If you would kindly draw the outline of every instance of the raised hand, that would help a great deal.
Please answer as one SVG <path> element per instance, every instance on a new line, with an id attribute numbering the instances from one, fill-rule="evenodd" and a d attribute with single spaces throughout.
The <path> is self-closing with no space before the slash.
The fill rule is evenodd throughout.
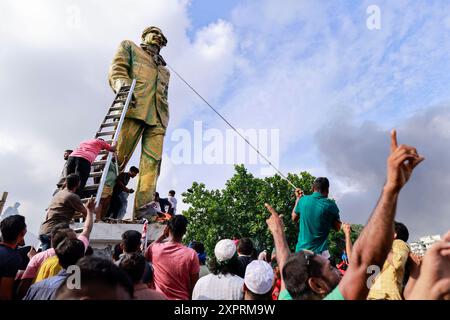
<path id="1" fill-rule="evenodd" d="M 267 210 L 271 213 L 271 215 L 266 221 L 270 231 L 273 233 L 277 231 L 284 231 L 284 224 L 282 219 L 283 215 L 279 215 L 270 205 L 266 203 L 265 206 Z"/>
<path id="2" fill-rule="evenodd" d="M 450 298 L 450 232 L 449 230 L 442 240 L 432 245 L 423 258 L 420 270 L 420 275 L 413 289 L 409 299 L 416 300 L 433 299 L 431 300 L 439 299 Z"/>
<path id="3" fill-rule="evenodd" d="M 93 212 L 95 209 L 95 199 L 91 196 L 87 202 L 86 206 L 89 211 Z"/>
<path id="4" fill-rule="evenodd" d="M 420 156 L 414 147 L 406 145 L 402 145 L 398 146 L 397 140 L 396 131 L 392 129 L 391 134 L 391 151 L 387 161 L 387 176 L 386 187 L 390 190 L 397 192 L 405 185 L 411 176 L 412 172 L 416 166 L 424 160 L 424 157 Z"/>
<path id="5" fill-rule="evenodd" d="M 34 247 L 31 247 L 28 253 L 27 254 L 28 258 L 30 259 L 37 254 L 37 253 Z"/>
<path id="6" fill-rule="evenodd" d="M 343 230 L 344 234 L 349 235 L 351 234 L 351 224 L 347 223 L 342 223 L 341 229 Z"/>

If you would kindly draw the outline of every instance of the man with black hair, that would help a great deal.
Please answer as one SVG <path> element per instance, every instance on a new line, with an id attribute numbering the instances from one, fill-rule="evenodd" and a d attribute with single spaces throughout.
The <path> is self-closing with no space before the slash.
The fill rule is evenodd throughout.
<path id="1" fill-rule="evenodd" d="M 57 290 L 59 287 L 70 274 L 66 271 L 69 266 L 75 265 L 79 259 L 83 257 L 85 253 L 85 247 L 82 241 L 75 239 L 66 238 L 56 246 L 55 251 L 62 269 L 58 274 L 33 284 L 29 289 L 23 300 L 53 300 Z"/>
<path id="2" fill-rule="evenodd" d="M 70 277 L 66 278 L 57 290 L 55 296 L 55 300 L 132 300 L 134 291 L 132 282 L 127 274 L 113 263 L 106 259 L 94 256 L 82 257 L 77 263 L 80 273 L 80 286 L 75 286 L 70 282 Z"/>
<path id="3" fill-rule="evenodd" d="M 391 151 L 387 161 L 387 178 L 378 202 L 370 217 L 368 222 L 355 243 L 352 249 L 349 267 L 342 279 L 340 273 L 326 258 L 311 251 L 303 250 L 290 255 L 284 232 L 284 226 L 282 220 L 276 211 L 267 203 L 266 207 L 272 215 L 266 221 L 273 236 L 277 254 L 277 259 L 282 272 L 282 282 L 279 300 L 286 300 L 295 299 L 302 300 L 311 299 L 342 300 L 353 300 L 366 299 L 369 291 L 368 284 L 368 279 L 372 274 L 368 268 L 372 266 L 382 267 L 390 251 L 394 237 L 394 221 L 397 203 L 400 191 L 410 178 L 415 167 L 424 160 L 413 146 L 402 145 L 398 146 L 396 133 L 394 129 L 391 133 Z"/>
<path id="4" fill-rule="evenodd" d="M 170 219 L 162 235 L 154 242 L 149 246 L 145 254 L 146 259 L 152 263 L 154 270 L 154 279 L 156 290 L 161 292 L 170 300 L 190 300 L 192 291 L 199 277 L 199 260 L 196 251 L 187 247 L 182 244 L 182 239 L 187 229 L 188 222 L 187 218 L 182 215 L 176 215 Z"/>
<path id="5" fill-rule="evenodd" d="M 50 233 L 54 226 L 60 223 L 65 223 L 69 224 L 73 218 L 76 212 L 80 213 L 86 218 L 88 212 L 93 212 L 94 207 L 90 208 L 85 207 L 76 192 L 80 184 L 80 177 L 76 174 L 69 174 L 66 179 L 66 187 L 62 190 L 55 194 L 48 208 L 45 221 L 42 224 L 39 233 L 39 238 L 42 243 L 42 249 L 47 250 L 50 246 Z"/>
<path id="6" fill-rule="evenodd" d="M 134 178 L 139 173 L 139 169 L 135 166 L 131 166 L 128 172 L 123 172 L 119 174 L 116 180 L 113 190 L 108 211 L 107 216 L 114 219 L 122 219 L 126 212 L 126 202 L 128 195 L 134 193 L 134 190 L 127 188 L 127 184 L 129 183 L 130 179 Z"/>
<path id="7" fill-rule="evenodd" d="M 394 222 L 394 239 L 391 250 L 389 253 L 381 271 L 374 280 L 368 295 L 368 299 L 373 300 L 403 300 L 403 282 L 406 266 L 411 251 L 407 242 L 409 237 L 409 232 L 406 226 L 402 223 L 398 222 Z"/>
<path id="8" fill-rule="evenodd" d="M 158 192 L 155 192 L 155 201 L 157 201 L 162 212 L 166 212 L 168 213 L 170 212 L 172 208 L 172 204 L 170 202 L 167 198 L 161 198 Z"/>
<path id="9" fill-rule="evenodd" d="M 206 263 L 207 253 L 206 255 L 204 244 L 200 242 L 194 240 L 189 244 L 189 248 L 191 248 L 195 250 L 199 259 L 200 266 L 199 277 L 200 278 L 209 274 L 210 272 L 207 266 L 206 267 Z"/>
<path id="10" fill-rule="evenodd" d="M 313 251 L 318 254 L 322 254 L 329 259 L 328 243 L 327 239 L 329 233 L 332 228 L 337 231 L 340 230 L 341 224 L 339 214 L 339 210 L 336 204 L 333 200 L 328 199 L 329 189 L 329 180 L 325 177 L 318 177 L 313 184 L 313 195 L 304 195 L 300 189 L 295 190 L 297 198 L 295 206 L 292 212 L 292 220 L 299 223 L 299 229 L 298 240 L 296 248 L 296 252 L 305 249 Z"/>
<path id="11" fill-rule="evenodd" d="M 156 221 L 162 222 L 169 220 L 172 216 L 169 214 L 165 214 L 166 207 L 168 207 L 167 211 L 171 211 L 171 203 L 166 199 L 160 197 L 158 192 L 155 191 L 153 201 L 150 202 L 139 208 L 137 208 L 136 212 L 135 217 L 139 219 L 146 218 L 144 219 L 150 220 L 155 217 L 157 217 Z"/>
<path id="12" fill-rule="evenodd" d="M 23 261 L 21 256 L 17 251 L 17 247 L 24 244 L 24 237 L 27 231 L 27 227 L 25 221 L 25 217 L 18 215 L 13 215 L 6 218 L 0 222 L 0 230 L 2 238 L 0 245 L 0 300 L 11 300 L 13 297 L 13 289 L 15 277 Z"/>
<path id="13" fill-rule="evenodd" d="M 238 277 L 244 278 L 247 265 L 254 260 L 255 260 L 253 256 L 255 249 L 252 240 L 249 238 L 241 238 L 238 243 L 237 247 L 238 257 L 239 267 L 237 273 Z"/>
<path id="14" fill-rule="evenodd" d="M 68 175 L 74 173 L 78 174 L 80 178 L 79 188 L 76 192 L 80 197 L 84 197 L 84 188 L 88 179 L 91 170 L 91 166 L 102 149 L 111 152 L 117 151 L 115 145 L 111 145 L 106 142 L 101 138 L 96 138 L 82 141 L 79 145 L 70 155 L 68 158 L 66 168 Z"/>
<path id="15" fill-rule="evenodd" d="M 167 298 L 161 293 L 148 287 L 142 280 L 143 279 L 147 263 L 147 262 L 142 254 L 134 252 L 125 256 L 120 262 L 119 267 L 128 274 L 134 285 L 134 300 L 167 300 Z"/>
<path id="16" fill-rule="evenodd" d="M 135 230 L 127 230 L 122 235 L 122 240 L 120 244 L 120 248 L 122 249 L 122 253 L 120 254 L 119 259 L 114 263 L 119 266 L 123 259 L 132 254 L 137 253 L 141 253 L 141 243 L 142 237 L 141 233 Z M 153 269 L 152 265 L 148 262 L 146 262 L 144 268 L 143 278 L 141 279 L 143 283 L 148 284 L 153 284 Z"/>
<path id="17" fill-rule="evenodd" d="M 58 188 L 53 195 L 54 195 L 64 186 L 67 175 L 67 161 L 73 150 L 69 149 L 65 149 L 63 157 L 65 162 L 64 165 L 63 169 L 61 173 L 60 178 L 57 184 L 57 188 Z"/>

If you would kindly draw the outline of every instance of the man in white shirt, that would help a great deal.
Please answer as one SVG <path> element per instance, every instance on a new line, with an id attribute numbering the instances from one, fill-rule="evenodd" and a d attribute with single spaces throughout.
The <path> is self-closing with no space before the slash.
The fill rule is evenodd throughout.
<path id="1" fill-rule="evenodd" d="M 199 279 L 194 288 L 192 296 L 192 300 L 242 300 L 244 296 L 244 279 L 236 275 L 238 268 L 238 263 L 236 246 L 232 240 L 228 239 L 223 239 L 216 244 L 214 252 L 215 256 L 211 259 L 210 268 L 211 273 Z"/>
<path id="2" fill-rule="evenodd" d="M 172 207 L 170 208 L 168 213 L 172 215 L 172 216 L 177 214 L 177 199 L 175 197 L 175 192 L 174 190 L 170 190 L 168 194 L 168 201 L 171 203 Z"/>

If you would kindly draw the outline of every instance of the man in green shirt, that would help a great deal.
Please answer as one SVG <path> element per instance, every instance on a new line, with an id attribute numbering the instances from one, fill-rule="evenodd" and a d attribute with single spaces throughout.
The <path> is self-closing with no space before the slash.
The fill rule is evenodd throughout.
<path id="1" fill-rule="evenodd" d="M 337 231 L 340 230 L 341 224 L 339 214 L 339 210 L 335 202 L 328 198 L 329 190 L 329 180 L 325 177 L 318 177 L 313 184 L 313 194 L 303 196 L 301 190 L 296 191 L 297 197 L 296 204 L 292 213 L 292 220 L 299 223 L 299 229 L 298 240 L 296 248 L 296 252 L 303 250 L 310 250 L 318 254 L 322 254 L 327 258 L 329 257 L 327 240 L 331 227 Z"/>

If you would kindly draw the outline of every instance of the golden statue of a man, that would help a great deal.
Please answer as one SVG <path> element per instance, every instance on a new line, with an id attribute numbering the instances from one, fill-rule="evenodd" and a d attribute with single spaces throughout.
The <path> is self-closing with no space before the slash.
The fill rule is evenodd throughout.
<path id="1" fill-rule="evenodd" d="M 132 79 L 136 78 L 136 84 L 134 92 L 135 107 L 129 109 L 118 138 L 117 148 L 118 160 L 121 172 L 125 168 L 132 155 L 137 144 L 141 139 L 141 155 L 139 169 L 140 170 L 134 205 L 134 216 L 137 209 L 152 201 L 155 190 L 160 169 L 164 137 L 169 120 L 168 95 L 168 86 L 170 74 L 159 50 L 167 44 L 167 40 L 160 29 L 156 27 L 148 27 L 142 33 L 142 42 L 139 46 L 128 40 L 122 41 L 115 55 L 109 70 L 109 84 L 116 93 L 122 85 L 131 85 Z"/>

